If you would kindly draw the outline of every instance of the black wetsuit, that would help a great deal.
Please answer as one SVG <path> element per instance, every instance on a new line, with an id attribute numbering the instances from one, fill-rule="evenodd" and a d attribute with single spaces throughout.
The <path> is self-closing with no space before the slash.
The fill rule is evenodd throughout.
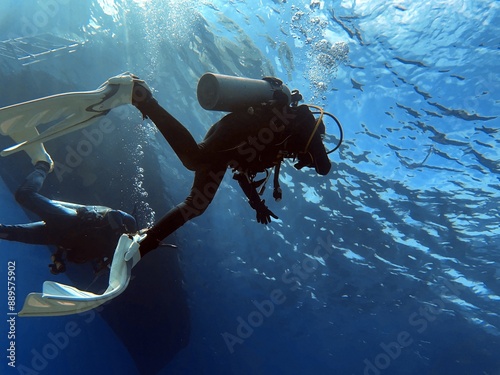
<path id="1" fill-rule="evenodd" d="M 48 173 L 48 164 L 38 163 L 32 173 L 28 175 L 24 182 L 16 192 L 15 197 L 20 205 L 39 216 L 43 221 L 25 224 L 11 225 L 0 225 L 0 239 L 42 245 L 54 245 L 61 249 L 67 250 L 68 260 L 79 263 L 102 257 L 112 257 L 120 235 L 124 233 L 132 233 L 137 231 L 136 221 L 131 215 L 119 210 L 115 210 L 102 206 L 79 206 L 51 200 L 38 193 Z"/>
<path id="2" fill-rule="evenodd" d="M 210 204 L 221 182 L 228 167 L 243 173 L 237 179 L 248 198 L 250 205 L 256 210 L 258 222 L 269 223 L 269 216 L 276 217 L 265 205 L 258 195 L 252 181 L 241 176 L 252 176 L 280 163 L 284 157 L 294 156 L 304 145 L 305 141 L 291 135 L 297 133 L 297 125 L 306 121 L 314 126 L 315 118 L 305 105 L 292 109 L 286 106 L 278 107 L 259 107 L 252 113 L 246 112 L 230 113 L 210 128 L 202 142 L 198 144 L 184 126 L 158 104 L 154 98 L 137 106 L 143 114 L 151 119 L 178 156 L 185 167 L 196 172 L 191 191 L 186 200 L 173 208 L 152 227 L 141 244 L 140 249 L 142 255 L 157 247 L 159 242 L 190 220 L 202 214 Z"/>

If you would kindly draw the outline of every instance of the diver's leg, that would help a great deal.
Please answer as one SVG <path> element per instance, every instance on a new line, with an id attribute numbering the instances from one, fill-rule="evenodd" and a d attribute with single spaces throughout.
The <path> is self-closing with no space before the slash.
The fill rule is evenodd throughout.
<path id="1" fill-rule="evenodd" d="M 45 245 L 52 244 L 50 232 L 47 228 L 44 222 L 34 222 L 36 223 L 13 225 L 0 225 L 0 239 L 4 240 L 20 242 L 31 244 L 36 244 Z"/>
<path id="2" fill-rule="evenodd" d="M 161 241 L 183 225 L 188 221 L 202 214 L 208 207 L 212 201 L 225 174 L 226 166 L 222 164 L 219 168 L 215 168 L 211 170 L 196 171 L 194 182 L 190 194 L 185 201 L 172 209 L 164 216 L 150 229 L 147 232 L 146 238 L 140 244 L 141 257 L 158 247 Z"/>
<path id="3" fill-rule="evenodd" d="M 201 151 L 190 132 L 176 119 L 163 108 L 158 103 L 153 97 L 149 89 L 136 83 L 133 93 L 133 105 L 137 107 L 145 117 L 150 118 L 161 133 L 170 145 L 185 167 L 190 170 L 197 170 L 201 159 Z"/>
<path id="4" fill-rule="evenodd" d="M 76 217 L 76 211 L 54 202 L 38 193 L 41 188 L 50 169 L 50 165 L 46 162 L 38 162 L 35 167 L 35 170 L 27 176 L 24 182 L 18 189 L 15 194 L 15 198 L 20 205 L 38 215 L 43 220 L 47 222 L 70 217 Z"/>

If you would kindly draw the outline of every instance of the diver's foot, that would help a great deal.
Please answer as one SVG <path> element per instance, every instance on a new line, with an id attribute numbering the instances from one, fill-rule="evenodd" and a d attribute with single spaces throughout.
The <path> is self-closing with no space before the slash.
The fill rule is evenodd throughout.
<path id="1" fill-rule="evenodd" d="M 134 84 L 132 92 L 132 104 L 142 113 L 144 118 L 148 118 L 144 111 L 144 105 L 153 100 L 153 97 L 151 89 L 148 86 L 145 81 L 140 79 L 136 76 L 132 76 L 133 78 Z"/>
<path id="2" fill-rule="evenodd" d="M 50 166 L 50 167 L 47 173 L 49 173 L 53 171 L 54 167 L 54 163 L 51 157 L 45 149 L 43 143 L 39 143 L 41 144 L 32 145 L 31 148 L 27 149 L 27 154 L 31 157 L 32 163 L 36 166 L 38 162 L 44 162 L 48 165 Z"/>
<path id="3" fill-rule="evenodd" d="M 37 161 L 37 163 L 39 162 L 43 162 L 49 165 L 49 171 L 46 173 L 49 173 L 53 171 L 54 167 L 54 163 L 52 159 L 48 153 L 46 152 L 45 151 L 44 159 Z"/>
<path id="4" fill-rule="evenodd" d="M 43 160 L 44 161 L 37 161 L 35 164 L 35 169 L 41 170 L 47 174 L 51 172 L 53 169 L 53 164 Z"/>

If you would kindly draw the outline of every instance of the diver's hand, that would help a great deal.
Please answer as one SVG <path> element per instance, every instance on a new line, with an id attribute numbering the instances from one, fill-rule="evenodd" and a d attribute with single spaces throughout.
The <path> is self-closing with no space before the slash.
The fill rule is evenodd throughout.
<path id="1" fill-rule="evenodd" d="M 254 208 L 256 211 L 256 218 L 259 224 L 260 223 L 261 223 L 265 225 L 269 224 L 271 221 L 271 217 L 275 218 L 273 219 L 278 219 L 278 216 L 273 213 L 265 204 L 265 200 L 261 200 L 261 201 L 256 204 L 255 204 Z"/>
<path id="2" fill-rule="evenodd" d="M 145 112 L 144 107 L 145 104 L 153 100 L 152 90 L 149 87 L 145 81 L 140 79 L 136 76 L 132 75 L 133 80 L 132 103 L 142 114 L 144 119 L 148 118 L 148 116 Z"/>

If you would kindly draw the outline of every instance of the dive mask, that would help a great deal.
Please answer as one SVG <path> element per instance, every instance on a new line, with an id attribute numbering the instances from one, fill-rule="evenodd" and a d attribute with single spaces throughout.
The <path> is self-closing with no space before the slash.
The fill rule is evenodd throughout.
<path id="1" fill-rule="evenodd" d="M 331 168 L 331 163 L 327 155 L 338 149 L 342 141 L 343 135 L 341 124 L 336 117 L 329 113 L 325 112 L 321 107 L 312 105 L 306 106 L 317 109 L 318 111 L 313 112 L 309 110 L 312 115 L 317 114 L 321 115 L 316 120 L 314 126 L 307 136 L 308 138 L 304 148 L 297 154 L 298 163 L 294 164 L 295 168 L 299 169 L 306 167 L 314 168 L 319 175 L 327 175 Z M 340 135 L 340 139 L 336 146 L 331 151 L 326 151 L 325 147 L 323 143 L 323 138 L 325 134 L 325 127 L 323 120 L 324 115 L 331 117 L 338 124 Z"/>

